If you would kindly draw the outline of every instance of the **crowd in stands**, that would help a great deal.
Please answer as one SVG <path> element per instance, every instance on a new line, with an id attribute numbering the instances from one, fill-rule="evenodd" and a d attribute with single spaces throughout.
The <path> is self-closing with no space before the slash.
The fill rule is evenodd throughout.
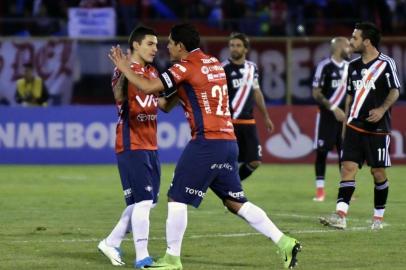
<path id="1" fill-rule="evenodd" d="M 348 33 L 352 28 L 355 22 L 365 20 L 373 21 L 383 30 L 384 35 L 401 35 L 406 33 L 406 0 L 267 0 L 179 0 L 175 1 L 167 0 L 2 0 L 0 4 L 0 36 L 30 36 L 67 35 L 68 8 L 73 7 L 93 8 L 100 7 L 113 7 L 117 14 L 117 34 L 127 36 L 136 23 L 142 22 L 157 28 L 159 34 L 165 34 L 167 22 L 191 21 L 210 28 L 208 32 L 214 35 L 234 31 L 241 31 L 253 36 L 295 36 L 310 35 L 315 36 L 332 35 L 331 29 L 334 29 L 334 34 Z"/>

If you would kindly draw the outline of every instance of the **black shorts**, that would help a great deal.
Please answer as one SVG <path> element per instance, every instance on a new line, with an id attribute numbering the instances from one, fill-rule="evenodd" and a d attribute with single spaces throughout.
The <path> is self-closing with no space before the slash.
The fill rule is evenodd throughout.
<path id="1" fill-rule="evenodd" d="M 342 127 L 342 122 L 337 121 L 333 113 L 325 112 L 318 112 L 316 120 L 316 126 L 314 144 L 314 148 L 318 150 L 331 151 L 335 145 L 338 152 L 341 148 L 342 141 L 341 137 Z"/>
<path id="2" fill-rule="evenodd" d="M 238 160 L 240 162 L 248 163 L 254 161 L 260 161 L 262 157 L 262 148 L 259 142 L 256 126 L 255 124 L 234 124 L 234 129 L 237 139 L 239 149 L 239 153 Z"/>
<path id="3" fill-rule="evenodd" d="M 347 126 L 345 136 L 343 143 L 343 149 L 341 157 L 342 161 L 352 161 L 358 163 L 360 169 L 365 161 L 367 162 L 367 165 L 373 168 L 382 168 L 391 166 L 389 151 L 390 141 L 390 135 L 384 135 L 386 134 L 379 135 L 364 133 L 357 131 L 352 128 Z"/>

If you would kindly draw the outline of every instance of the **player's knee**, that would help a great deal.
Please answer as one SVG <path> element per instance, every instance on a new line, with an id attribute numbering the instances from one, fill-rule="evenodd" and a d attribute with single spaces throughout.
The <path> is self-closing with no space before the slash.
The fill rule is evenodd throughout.
<path id="1" fill-rule="evenodd" d="M 138 208 L 142 208 L 146 207 L 148 208 L 152 208 L 153 204 L 153 200 L 143 200 L 134 204 L 134 207 Z"/>
<path id="2" fill-rule="evenodd" d="M 343 162 L 341 169 L 341 177 L 345 180 L 350 180 L 354 179 L 358 169 L 358 165 L 355 163 L 353 163 Z"/>
<path id="3" fill-rule="evenodd" d="M 371 174 L 373 177 L 375 182 L 379 183 L 380 182 L 384 182 L 382 181 L 386 180 L 386 173 L 384 168 L 371 168 Z"/>
<path id="4" fill-rule="evenodd" d="M 224 200 L 224 206 L 231 212 L 235 214 L 239 214 L 238 213 L 241 208 L 243 204 L 241 203 L 229 200 L 225 199 L 227 200 Z"/>
<path id="5" fill-rule="evenodd" d="M 258 168 L 261 164 L 261 161 L 251 161 L 250 163 L 249 161 L 249 166 L 254 170 Z"/>

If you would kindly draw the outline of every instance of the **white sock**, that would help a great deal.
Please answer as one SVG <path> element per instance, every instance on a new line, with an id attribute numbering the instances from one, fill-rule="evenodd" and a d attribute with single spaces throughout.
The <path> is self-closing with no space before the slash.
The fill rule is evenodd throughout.
<path id="1" fill-rule="evenodd" d="M 386 209 L 374 209 L 374 218 L 384 219 L 383 218 L 384 214 L 385 210 Z"/>
<path id="2" fill-rule="evenodd" d="M 325 180 L 323 179 L 317 179 L 316 182 L 316 188 L 324 188 Z"/>
<path id="3" fill-rule="evenodd" d="M 141 260 L 149 256 L 148 247 L 149 227 L 150 223 L 149 218 L 150 212 L 153 202 L 152 200 L 145 200 L 134 204 L 134 206 L 131 218 L 133 237 L 135 247 L 136 257 L 136 261 Z"/>
<path id="4" fill-rule="evenodd" d="M 181 252 L 181 247 L 184 234 L 186 230 L 187 224 L 187 205 L 183 203 L 173 202 L 168 202 L 168 215 L 166 223 L 166 230 L 167 248 L 166 253 L 167 253 L 173 256 L 180 256 Z"/>
<path id="5" fill-rule="evenodd" d="M 125 235 L 128 231 L 128 227 L 131 223 L 131 216 L 133 209 L 134 205 L 130 205 L 125 208 L 125 209 L 122 214 L 120 219 L 110 234 L 106 239 L 106 242 L 108 246 L 116 247 L 120 246 L 123 239 L 124 239 Z"/>
<path id="6" fill-rule="evenodd" d="M 255 229 L 269 238 L 275 243 L 279 242 L 283 234 L 275 225 L 269 218 L 263 210 L 257 206 L 249 202 L 245 202 L 242 206 L 238 212 L 238 215 L 244 219 Z"/>
<path id="7" fill-rule="evenodd" d="M 348 212 L 349 206 L 347 203 L 343 202 L 340 202 L 336 204 L 336 212 L 340 212 L 344 214 L 346 216 Z"/>

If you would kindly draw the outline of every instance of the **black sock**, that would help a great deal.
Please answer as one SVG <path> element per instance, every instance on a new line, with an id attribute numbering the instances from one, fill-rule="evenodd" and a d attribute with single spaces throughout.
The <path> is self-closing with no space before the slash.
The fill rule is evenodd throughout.
<path id="1" fill-rule="evenodd" d="M 241 182 L 242 181 L 251 175 L 256 168 L 249 165 L 250 164 L 245 163 L 241 164 L 241 165 L 239 169 L 239 174 Z"/>
<path id="2" fill-rule="evenodd" d="M 316 178 L 320 179 L 320 178 L 324 179 L 326 168 L 326 160 L 328 152 L 327 151 L 323 151 L 317 150 L 316 155 L 315 170 Z"/>
<path id="3" fill-rule="evenodd" d="M 389 188 L 389 183 L 387 179 L 384 182 L 380 183 L 375 183 L 374 194 L 374 208 L 377 209 L 385 209 L 385 207 L 387 200 Z"/>
<path id="4" fill-rule="evenodd" d="M 337 200 L 337 203 L 342 202 L 343 202 L 349 205 L 353 193 L 355 189 L 355 180 L 350 180 L 348 181 L 341 181 L 340 184 Z"/>

